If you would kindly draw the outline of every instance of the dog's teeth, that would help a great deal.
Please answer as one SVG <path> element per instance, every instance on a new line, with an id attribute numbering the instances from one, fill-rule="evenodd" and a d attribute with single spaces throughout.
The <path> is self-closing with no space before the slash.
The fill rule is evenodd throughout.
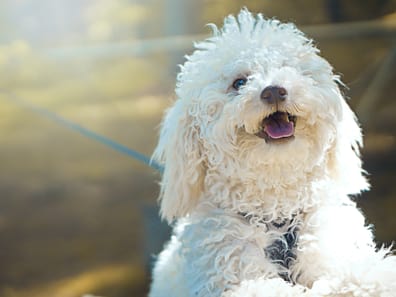
<path id="1" fill-rule="evenodd" d="M 284 121 L 289 122 L 289 118 L 287 113 L 282 113 L 281 119 Z"/>

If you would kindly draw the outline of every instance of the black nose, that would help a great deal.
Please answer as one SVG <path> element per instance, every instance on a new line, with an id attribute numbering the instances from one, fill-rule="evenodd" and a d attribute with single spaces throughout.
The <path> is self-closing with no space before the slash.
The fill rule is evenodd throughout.
<path id="1" fill-rule="evenodd" d="M 285 88 L 276 86 L 267 86 L 262 92 L 260 96 L 260 97 L 262 101 L 267 103 L 272 104 L 279 102 L 285 101 L 287 97 L 287 92 Z"/>

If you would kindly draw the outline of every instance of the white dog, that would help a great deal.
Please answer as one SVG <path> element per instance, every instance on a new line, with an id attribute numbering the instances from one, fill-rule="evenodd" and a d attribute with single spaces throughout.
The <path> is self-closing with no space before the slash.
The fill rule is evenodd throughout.
<path id="1" fill-rule="evenodd" d="M 386 249 L 376 250 L 371 229 L 367 227 L 363 216 L 349 196 L 367 189 L 368 185 L 362 173 L 359 151 L 361 144 L 361 132 L 354 115 L 346 103 L 338 87 L 340 81 L 327 61 L 320 56 L 310 40 L 292 24 L 287 24 L 242 10 L 237 18 L 228 16 L 221 31 L 212 25 L 214 33 L 212 37 L 196 45 L 196 50 L 187 60 L 178 76 L 176 92 L 178 98 L 167 114 L 163 123 L 159 143 L 153 155 L 154 159 L 165 165 L 161 186 L 161 215 L 170 222 L 177 219 L 171 241 L 159 256 L 155 267 L 150 297 L 222 296 L 375 296 L 396 296 L 396 258 Z"/>

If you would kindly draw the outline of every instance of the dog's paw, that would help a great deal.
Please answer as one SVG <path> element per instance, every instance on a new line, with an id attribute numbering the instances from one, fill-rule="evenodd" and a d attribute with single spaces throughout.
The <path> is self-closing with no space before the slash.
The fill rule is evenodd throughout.
<path id="1" fill-rule="evenodd" d="M 365 283 L 358 283 L 351 281 L 342 281 L 338 279 L 326 280 L 322 279 L 315 282 L 314 283 L 311 290 L 310 289 L 311 296 L 334 297 L 392 297 L 396 296 L 383 292 L 379 286 L 375 284 Z"/>
<path id="2" fill-rule="evenodd" d="M 307 291 L 306 288 L 300 285 L 293 285 L 279 278 L 274 278 L 270 279 L 245 280 L 238 286 L 232 290 L 227 291 L 222 294 L 222 297 L 298 297 L 302 296 L 307 297 L 313 297 L 313 295 L 307 295 Z"/>

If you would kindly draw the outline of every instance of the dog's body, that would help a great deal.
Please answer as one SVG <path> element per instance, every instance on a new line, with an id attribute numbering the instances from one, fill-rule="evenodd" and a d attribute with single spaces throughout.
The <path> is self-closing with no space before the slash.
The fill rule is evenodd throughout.
<path id="1" fill-rule="evenodd" d="M 275 20 L 266 20 L 259 14 L 256 18 L 243 9 L 236 20 L 233 16 L 226 18 L 224 28 L 220 31 L 215 28 L 213 37 L 197 45 L 197 50 L 189 57 L 178 77 L 177 93 L 178 99 L 165 118 L 154 158 L 165 164 L 161 188 L 161 214 L 169 221 L 178 219 L 171 241 L 160 255 L 154 270 L 154 279 L 150 293 L 150 297 L 225 296 L 275 296 L 396 296 L 396 257 L 388 255 L 388 250 L 376 250 L 371 231 L 365 225 L 364 217 L 348 197 L 369 187 L 362 173 L 359 151 L 361 132 L 352 112 L 341 95 L 330 64 L 318 55 L 318 51 L 306 37 L 291 24 L 282 24 Z"/>

